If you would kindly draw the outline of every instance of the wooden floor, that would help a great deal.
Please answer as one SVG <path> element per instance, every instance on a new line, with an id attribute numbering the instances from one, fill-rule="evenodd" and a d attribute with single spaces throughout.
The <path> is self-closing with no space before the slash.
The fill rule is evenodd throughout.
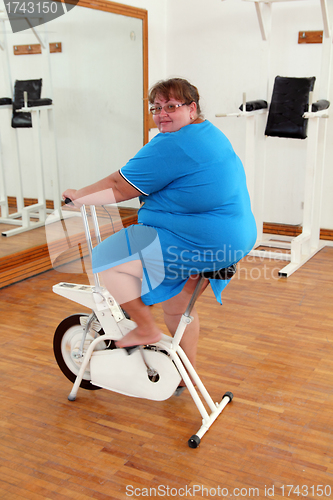
<path id="1" fill-rule="evenodd" d="M 53 270 L 0 290 L 1 333 L 0 440 L 0 498 L 6 500 L 70 500 L 104 500 L 132 498 L 261 498 L 333 498 L 333 248 L 326 247 L 291 277 L 278 279 L 277 272 L 284 264 L 251 258 L 241 262 L 238 273 L 224 292 L 224 306 L 217 305 L 209 288 L 198 302 L 202 328 L 198 361 L 198 371 L 215 401 L 219 401 L 225 391 L 233 391 L 234 398 L 208 432 L 197 449 L 189 449 L 187 441 L 201 426 L 200 416 L 188 392 L 163 402 L 127 398 L 105 390 L 87 391 L 80 388 L 76 402 L 66 400 L 72 386 L 57 367 L 52 350 L 52 337 L 57 324 L 66 316 L 84 309 L 52 293 L 52 285 L 63 280 L 81 282 L 81 276 L 59 274 Z M 157 323 L 162 324 L 161 306 L 152 306 Z"/>

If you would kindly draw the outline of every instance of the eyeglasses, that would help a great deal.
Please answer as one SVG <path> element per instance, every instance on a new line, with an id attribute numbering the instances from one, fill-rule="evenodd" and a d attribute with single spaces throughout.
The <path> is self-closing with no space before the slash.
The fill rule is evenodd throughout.
<path id="1" fill-rule="evenodd" d="M 176 109 L 185 105 L 187 104 L 185 103 L 181 104 L 168 104 L 164 106 L 155 106 L 150 108 L 150 112 L 154 115 L 158 115 L 161 113 L 162 109 L 168 114 L 173 113 L 177 110 Z"/>

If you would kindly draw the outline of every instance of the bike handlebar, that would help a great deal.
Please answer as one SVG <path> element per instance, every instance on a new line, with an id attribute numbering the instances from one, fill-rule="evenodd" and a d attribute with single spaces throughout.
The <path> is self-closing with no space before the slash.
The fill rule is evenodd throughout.
<path id="1" fill-rule="evenodd" d="M 73 205 L 73 202 L 70 198 L 66 197 L 64 201 L 66 205 Z"/>

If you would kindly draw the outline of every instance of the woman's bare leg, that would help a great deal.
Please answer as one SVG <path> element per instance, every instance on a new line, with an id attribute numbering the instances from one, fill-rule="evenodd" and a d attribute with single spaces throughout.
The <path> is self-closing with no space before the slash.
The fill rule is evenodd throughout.
<path id="1" fill-rule="evenodd" d="M 155 323 L 149 307 L 144 304 L 141 299 L 141 289 L 142 267 L 141 261 L 135 260 L 109 269 L 100 273 L 103 283 L 118 303 L 124 307 L 130 316 L 137 325 L 137 327 L 131 331 L 122 339 L 116 342 L 117 347 L 124 347 L 148 344 L 158 342 L 161 338 L 161 332 Z"/>
<path id="2" fill-rule="evenodd" d="M 126 347 L 140 345 L 152 344 L 158 342 L 162 336 L 160 329 L 156 325 L 150 310 L 150 307 L 145 305 L 140 298 L 138 298 L 124 304 L 122 304 L 133 321 L 137 324 L 136 328 L 132 330 L 124 337 L 120 340 L 116 342 L 117 347 Z"/>
<path id="3" fill-rule="evenodd" d="M 180 321 L 182 315 L 185 311 L 198 281 L 200 277 L 191 277 L 186 284 L 181 292 L 176 296 L 162 303 L 164 314 L 164 319 L 165 323 L 168 328 L 171 335 L 174 335 Z M 199 318 L 196 310 L 194 307 L 191 312 L 191 316 L 193 317 L 193 321 L 188 325 L 181 340 L 180 345 L 189 359 L 194 368 L 195 367 L 196 361 L 197 348 L 200 330 Z M 206 280 L 203 285 L 201 294 L 208 284 L 208 280 Z"/>
<path id="4" fill-rule="evenodd" d="M 124 307 L 137 326 L 122 339 L 116 342 L 118 347 L 124 347 L 154 343 L 158 342 L 161 338 L 161 333 L 154 320 L 149 307 L 144 304 L 141 299 L 141 291 L 142 267 L 141 261 L 135 260 L 109 269 L 100 273 L 103 283 L 119 304 Z M 198 281 L 199 277 L 190 277 L 180 294 L 162 303 L 165 323 L 171 335 L 174 335 L 182 315 L 185 311 Z M 195 366 L 198 341 L 200 328 L 199 319 L 196 311 L 193 307 L 191 314 L 194 320 L 187 326 L 180 344 L 193 366 Z M 205 280 L 201 293 L 207 286 L 209 280 Z"/>

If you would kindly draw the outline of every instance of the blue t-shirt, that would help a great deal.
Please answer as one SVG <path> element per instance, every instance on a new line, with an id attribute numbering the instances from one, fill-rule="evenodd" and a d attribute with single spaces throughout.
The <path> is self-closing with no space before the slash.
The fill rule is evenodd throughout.
<path id="1" fill-rule="evenodd" d="M 240 260 L 252 249 L 256 239 L 256 227 L 251 208 L 244 170 L 242 164 L 225 135 L 208 120 L 201 123 L 188 125 L 175 132 L 158 134 L 135 155 L 120 171 L 122 177 L 141 192 L 144 203 L 139 211 L 138 218 L 139 223 L 156 229 L 162 246 L 165 270 L 165 281 L 154 291 L 155 299 L 147 298 L 147 303 L 152 303 L 167 299 L 179 293 L 190 275 L 205 270 L 216 270 L 230 265 Z M 218 301 L 226 283 L 219 280 L 210 280 Z"/>

